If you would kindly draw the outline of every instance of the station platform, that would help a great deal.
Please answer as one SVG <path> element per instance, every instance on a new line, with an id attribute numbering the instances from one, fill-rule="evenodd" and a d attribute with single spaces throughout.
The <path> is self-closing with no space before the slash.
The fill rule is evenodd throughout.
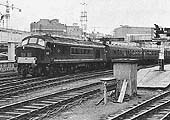
<path id="1" fill-rule="evenodd" d="M 137 76 L 137 87 L 140 88 L 165 88 L 169 86 L 170 84 L 170 65 L 165 65 L 164 67 L 165 71 L 159 71 L 159 66 L 154 67 L 150 68 L 142 69 L 138 71 Z"/>

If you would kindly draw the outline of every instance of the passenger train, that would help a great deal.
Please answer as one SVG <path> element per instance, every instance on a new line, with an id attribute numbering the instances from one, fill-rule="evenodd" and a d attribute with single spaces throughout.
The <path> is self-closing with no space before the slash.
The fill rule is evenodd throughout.
<path id="1" fill-rule="evenodd" d="M 16 49 L 16 60 L 18 64 L 18 73 L 22 75 L 23 76 L 27 76 L 25 75 L 30 74 L 34 76 L 51 75 L 60 75 L 64 73 L 70 73 L 74 72 L 91 70 L 105 68 L 111 66 L 112 66 L 112 61 L 113 59 L 124 58 L 129 58 L 136 59 L 138 60 L 138 64 L 143 64 L 151 62 L 152 63 L 157 62 L 158 58 L 159 49 L 153 49 L 134 47 L 128 47 L 112 45 L 108 45 L 100 43 L 88 41 L 84 41 L 77 39 L 70 38 L 64 37 L 54 37 L 47 35 L 33 35 L 27 37 L 23 39 L 21 43 Z M 165 58 L 167 62 L 170 58 L 170 51 L 166 50 L 165 51 Z"/>

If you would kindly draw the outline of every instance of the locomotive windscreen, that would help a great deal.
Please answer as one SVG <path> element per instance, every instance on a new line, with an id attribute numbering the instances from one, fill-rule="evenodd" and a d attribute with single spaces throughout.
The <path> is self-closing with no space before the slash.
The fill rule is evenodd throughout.
<path id="1" fill-rule="evenodd" d="M 45 46 L 45 41 L 43 39 L 37 38 L 26 38 L 28 39 L 24 39 L 21 44 L 23 46 L 27 44 L 37 44 L 43 46 Z"/>

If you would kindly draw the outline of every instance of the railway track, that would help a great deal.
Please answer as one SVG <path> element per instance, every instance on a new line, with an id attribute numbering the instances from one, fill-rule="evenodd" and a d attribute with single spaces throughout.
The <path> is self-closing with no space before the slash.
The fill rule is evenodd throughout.
<path id="1" fill-rule="evenodd" d="M 19 97 L 19 95 L 23 94 L 40 89 L 42 89 L 55 86 L 55 87 L 63 84 L 63 85 L 69 83 L 86 79 L 103 75 L 111 74 L 113 72 L 111 71 L 107 71 L 103 72 L 103 71 L 101 72 L 92 72 L 85 75 L 86 74 L 72 75 L 70 77 L 70 75 L 62 77 L 46 79 L 44 78 L 39 78 L 37 81 L 37 78 L 33 78 L 25 80 L 26 81 L 12 82 L 14 83 L 0 85 L 0 100 L 3 102 L 10 100 L 14 97 L 14 98 Z"/>
<path id="2" fill-rule="evenodd" d="M 44 118 L 44 115 L 48 115 L 55 107 L 55 110 L 59 110 L 68 104 L 76 100 L 81 99 L 90 95 L 96 94 L 96 93 L 100 92 L 101 83 L 100 82 L 96 82 L 88 84 L 90 83 L 85 84 L 75 87 L 65 90 L 61 90 L 61 91 L 44 96 L 36 98 L 31 99 L 24 101 L 0 107 L 0 119 L 3 120 L 27 120 L 35 118 L 34 119 L 34 120 L 42 117 L 42 113 Z"/>
<path id="3" fill-rule="evenodd" d="M 25 78 L 21 77 L 22 76 L 17 76 L 17 72 L 12 72 L 10 73 L 6 73 L 0 74 L 1 79 L 0 80 L 0 85 L 3 84 L 8 83 L 6 84 L 16 83 L 14 82 L 24 81 Z M 147 66 L 138 66 L 138 70 L 141 69 L 156 66 L 154 65 L 151 65 Z M 25 79 L 33 78 L 34 79 L 33 77 L 29 76 Z"/>
<path id="4" fill-rule="evenodd" d="M 169 120 L 170 118 L 170 91 L 166 91 L 168 92 L 165 92 L 146 101 L 128 110 L 123 112 L 123 113 L 116 115 L 112 117 L 108 117 L 109 120 Z"/>
<path id="5" fill-rule="evenodd" d="M 89 77 L 107 74 L 111 74 L 112 72 L 112 70 L 107 70 L 109 71 L 101 72 L 102 71 L 87 73 L 87 72 L 76 75 L 69 75 L 61 77 L 55 78 L 46 79 L 48 78 L 46 77 L 29 78 L 25 79 L 21 78 L 14 76 L 15 77 L 6 78 L 0 80 L 0 99 L 1 101 L 5 101 L 9 100 L 14 97 L 16 97 L 20 94 L 43 88 L 54 86 L 66 83 L 73 82 L 77 80 L 77 81 L 81 79 L 85 79 Z M 86 74 L 86 78 L 85 75 L 84 74 Z M 69 78 L 73 77 L 72 78 L 72 79 Z M 76 77 L 77 79 L 74 78 Z"/>
<path id="6" fill-rule="evenodd" d="M 15 76 L 19 73 L 15 72 L 3 72 L 5 73 L 0 73 L 0 77 L 2 78 L 11 76 Z"/>

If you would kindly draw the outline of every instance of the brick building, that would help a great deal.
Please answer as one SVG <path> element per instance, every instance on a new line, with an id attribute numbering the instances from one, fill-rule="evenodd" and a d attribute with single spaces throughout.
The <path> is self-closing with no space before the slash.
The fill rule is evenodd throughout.
<path id="1" fill-rule="evenodd" d="M 71 26 L 67 26 L 66 24 L 59 23 L 59 20 L 57 19 L 50 20 L 48 19 L 40 19 L 40 21 L 31 23 L 30 26 L 31 33 L 32 32 L 40 34 L 44 34 L 59 35 L 64 36 L 77 37 L 81 38 L 83 30 L 82 32 L 82 29 L 78 26 L 79 25 L 75 23 Z"/>
<path id="2" fill-rule="evenodd" d="M 31 32 L 43 34 L 43 33 L 48 34 L 61 35 L 65 35 L 66 33 L 66 25 L 64 24 L 59 23 L 59 20 L 57 19 L 50 20 L 48 19 L 40 19 L 40 21 L 31 23 L 30 26 L 30 28 Z"/>

